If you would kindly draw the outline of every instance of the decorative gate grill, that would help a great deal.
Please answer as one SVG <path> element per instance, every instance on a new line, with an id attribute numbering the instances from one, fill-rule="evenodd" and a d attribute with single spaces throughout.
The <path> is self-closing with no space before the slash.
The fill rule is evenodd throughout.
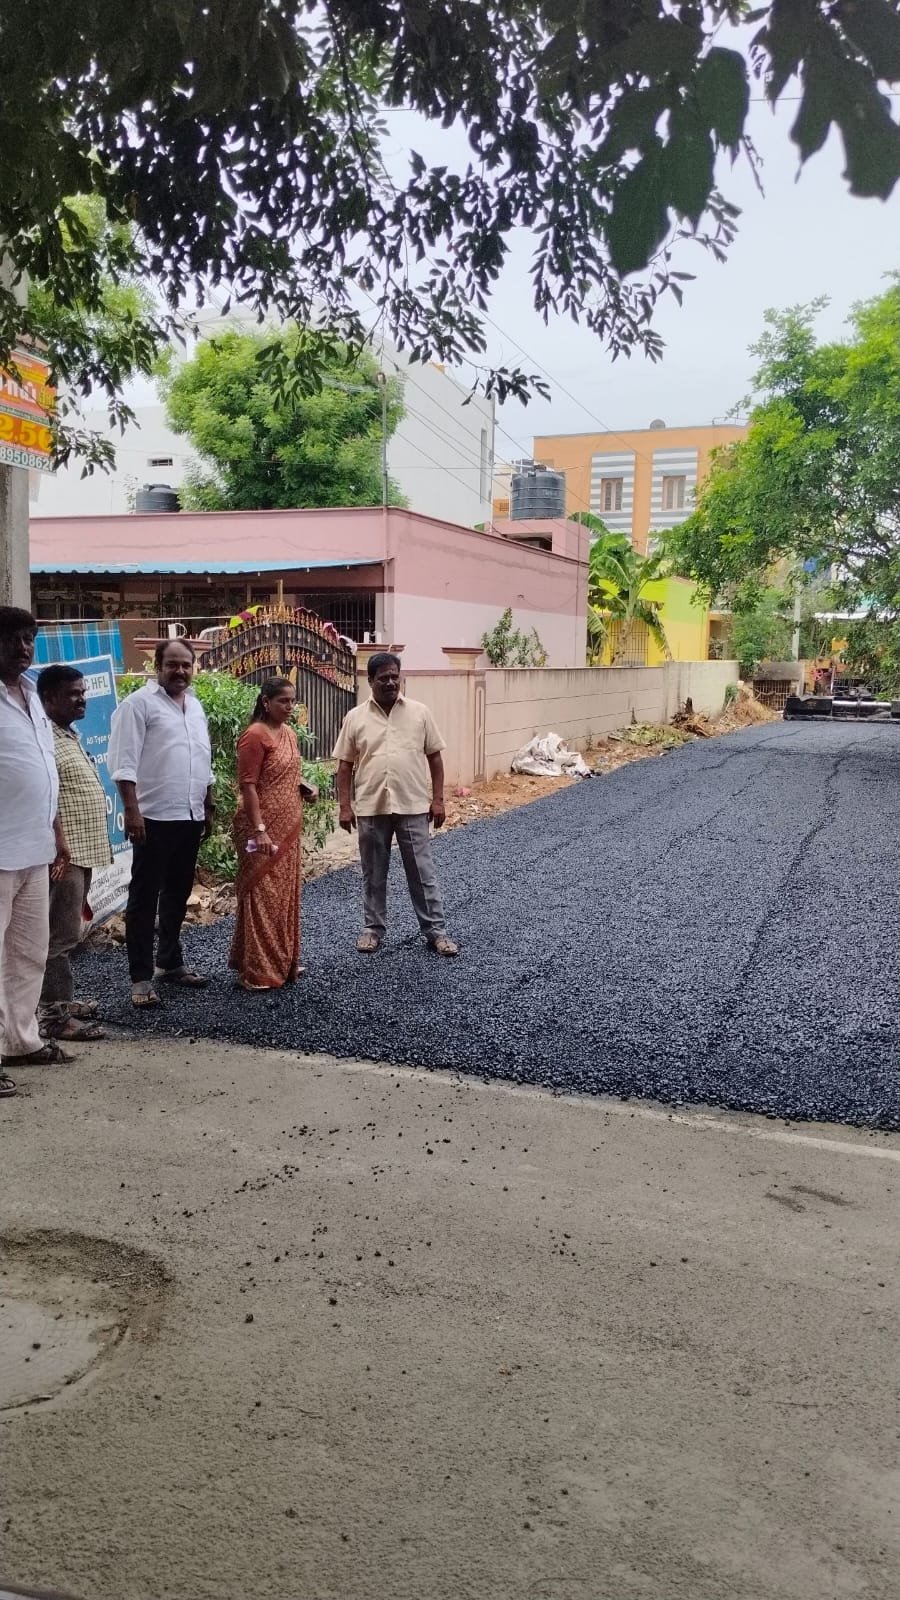
<path id="1" fill-rule="evenodd" d="M 316 756 L 328 758 L 334 745 L 344 716 L 356 703 L 356 661 L 354 653 L 341 642 L 336 629 L 311 612 L 283 607 L 258 612 L 246 623 L 227 631 L 227 635 L 205 652 L 200 665 L 205 669 L 226 671 L 247 684 L 259 685 L 272 676 L 286 676 L 294 684 L 302 720 L 316 737 Z"/>

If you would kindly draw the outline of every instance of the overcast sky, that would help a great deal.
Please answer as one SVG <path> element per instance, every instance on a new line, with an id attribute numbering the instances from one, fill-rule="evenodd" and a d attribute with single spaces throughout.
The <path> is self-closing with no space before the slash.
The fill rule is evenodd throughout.
<path id="1" fill-rule="evenodd" d="M 842 177 L 842 145 L 836 133 L 799 175 L 795 149 L 788 135 L 798 104 L 783 102 L 774 114 L 766 104 L 752 103 L 750 133 L 763 162 L 764 197 L 757 190 L 747 162 L 723 163 L 719 179 L 723 192 L 742 209 L 738 237 L 723 266 L 698 247 L 686 245 L 676 267 L 696 273 L 696 281 L 685 285 L 684 306 L 667 297 L 655 322 L 667 345 L 663 360 L 655 365 L 641 356 L 611 362 L 594 336 L 560 317 L 546 327 L 531 305 L 527 241 L 515 254 L 491 309 L 491 359 L 528 365 L 517 345 L 554 380 L 551 402 L 507 403 L 499 420 L 520 443 L 529 445 L 534 434 L 645 426 L 658 416 L 670 426 L 720 421 L 746 393 L 754 363 L 747 350 L 762 329 L 764 311 L 827 295 L 832 303 L 819 324 L 824 336 L 840 336 L 847 311 L 856 300 L 878 293 L 885 285 L 885 275 L 900 266 L 900 190 L 887 203 L 852 198 Z M 454 137 L 394 113 L 390 124 L 395 155 L 411 142 L 428 161 L 451 160 L 463 150 Z M 499 435 L 497 457 L 514 454 L 512 439 Z"/>
<path id="2" fill-rule="evenodd" d="M 490 309 L 489 358 L 494 364 L 540 367 L 552 379 L 552 400 L 508 403 L 500 414 L 496 453 L 499 460 L 530 452 L 533 435 L 643 427 L 659 416 L 670 426 L 722 421 L 747 392 L 753 363 L 747 348 L 762 331 L 764 311 L 827 295 L 832 303 L 819 324 L 823 336 L 839 337 L 851 304 L 881 291 L 886 275 L 900 266 L 900 189 L 887 203 L 852 198 L 842 177 L 842 145 L 836 133 L 800 173 L 789 130 L 798 108 L 795 101 L 782 101 L 775 114 L 764 102 L 752 103 L 749 131 L 763 163 L 764 196 L 757 191 L 748 162 L 722 163 L 718 181 L 727 197 L 742 208 L 738 237 L 724 266 L 690 243 L 681 247 L 676 268 L 697 274 L 686 286 L 683 307 L 667 296 L 655 322 L 667 345 L 663 360 L 655 365 L 641 356 L 611 362 L 596 337 L 560 317 L 545 326 L 533 308 L 530 295 L 528 238 L 519 239 Z M 445 131 L 405 112 L 390 112 L 386 155 L 399 178 L 411 145 L 431 164 L 463 165 L 469 148 L 460 129 Z M 141 405 L 154 399 L 149 385 L 138 385 L 133 398 Z"/>

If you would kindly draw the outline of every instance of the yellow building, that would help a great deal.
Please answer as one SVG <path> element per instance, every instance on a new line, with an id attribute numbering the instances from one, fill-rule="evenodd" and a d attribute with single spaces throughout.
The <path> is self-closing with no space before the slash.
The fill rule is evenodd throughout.
<path id="1" fill-rule="evenodd" d="M 647 553 L 659 532 L 684 520 L 692 511 L 696 489 L 708 472 L 712 451 L 745 436 L 746 428 L 740 425 L 717 425 L 671 428 L 659 425 L 648 429 L 536 437 L 534 441 L 534 460 L 566 473 L 567 513 L 589 510 L 601 518 L 611 530 L 628 534 L 639 553 Z"/>
<path id="2" fill-rule="evenodd" d="M 664 628 L 669 649 L 668 656 L 652 636 L 644 623 L 637 620 L 633 625 L 623 651 L 621 643 L 621 624 L 616 620 L 610 621 L 607 641 L 595 664 L 604 665 L 616 664 L 622 666 L 656 666 L 668 659 L 679 661 L 702 661 L 709 658 L 710 632 L 709 612 L 705 605 L 695 603 L 696 586 L 688 580 L 670 576 L 657 579 L 642 590 L 642 598 L 658 604 L 660 620 Z"/>

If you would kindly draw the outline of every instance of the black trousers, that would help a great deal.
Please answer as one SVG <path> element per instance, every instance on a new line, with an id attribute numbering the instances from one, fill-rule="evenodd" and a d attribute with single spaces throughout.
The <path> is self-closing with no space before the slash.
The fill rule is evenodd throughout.
<path id="1" fill-rule="evenodd" d="M 165 971 L 174 971 L 184 965 L 180 936 L 188 899 L 192 889 L 197 858 L 204 831 L 204 823 L 191 821 L 160 821 L 145 818 L 146 843 L 134 845 L 132 870 L 125 916 L 126 945 L 131 982 L 151 981 L 154 973 L 154 932 L 158 914 L 159 932 L 156 966 Z"/>

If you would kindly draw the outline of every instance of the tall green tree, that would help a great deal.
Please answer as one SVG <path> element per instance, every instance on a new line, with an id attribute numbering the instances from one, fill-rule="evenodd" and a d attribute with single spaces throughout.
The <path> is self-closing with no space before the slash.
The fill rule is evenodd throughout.
<path id="1" fill-rule="evenodd" d="M 817 344 L 814 325 L 824 301 L 767 314 L 767 330 L 753 350 L 759 359 L 746 437 L 720 450 L 691 517 L 667 535 L 666 548 L 675 569 L 697 581 L 708 597 L 718 597 L 738 611 L 752 608 L 777 562 L 785 563 L 797 580 L 834 569 L 833 608 L 864 613 L 868 642 L 881 638 L 890 656 L 890 632 L 900 632 L 900 284 L 897 280 L 883 295 L 854 308 L 848 340 Z"/>
<path id="2" fill-rule="evenodd" d="M 150 4 L 87 0 L 0 0 L 0 239 L 13 272 L 50 285 L 58 305 L 96 307 L 104 265 L 87 250 L 69 250 L 73 192 L 98 194 L 112 223 L 134 224 L 142 272 L 160 283 L 169 310 L 218 286 L 278 319 L 324 330 L 295 349 L 295 378 L 314 386 L 328 338 L 357 347 L 373 300 L 388 335 L 418 358 L 454 359 L 486 349 L 481 317 L 515 238 L 531 237 L 534 304 L 543 315 L 561 311 L 588 326 L 615 351 L 661 352 L 651 318 L 660 295 L 682 294 L 682 241 L 692 239 L 721 257 L 734 235 L 737 211 L 715 186 L 718 154 L 754 159 L 745 132 L 751 88 L 776 103 L 786 91 L 801 98 L 790 135 L 803 162 L 820 149 L 833 125 L 841 131 L 851 192 L 886 198 L 900 174 L 900 131 L 882 85 L 900 80 L 900 20 L 894 0 L 766 0 L 751 14 L 741 0 L 457 0 L 157 0 Z M 470 155 L 454 165 L 430 164 L 415 152 L 389 159 L 386 111 L 397 107 L 466 131 Z M 30 326 L 5 288 L 0 291 L 0 356 Z M 526 394 L 541 384 L 532 373 L 502 369 L 485 379 L 491 392 Z M 115 388 L 118 355 L 104 351 L 104 382 Z M 729 37 L 727 27 L 749 18 L 752 32 Z"/>
<path id="3" fill-rule="evenodd" d="M 612 666 L 626 656 L 636 625 L 643 625 L 667 657 L 671 652 L 660 614 L 660 603 L 647 595 L 647 588 L 664 574 L 665 559 L 660 551 L 644 557 L 640 555 L 626 536 L 608 532 L 595 539 L 590 549 L 588 584 L 588 641 L 592 661 L 598 660 L 604 652 L 612 632 L 611 624 L 617 624 L 611 659 Z"/>
<path id="4" fill-rule="evenodd" d="M 380 386 L 378 367 L 370 354 L 333 354 L 321 376 L 321 388 L 314 393 L 276 391 L 266 377 L 266 360 L 281 355 L 290 363 L 302 333 L 290 330 L 270 338 L 231 332 L 201 345 L 194 356 L 169 379 L 164 389 L 168 419 L 176 431 L 186 435 L 200 460 L 182 490 L 184 504 L 198 510 L 234 510 L 377 505 L 383 501 L 382 446 L 402 417 L 402 385 L 396 378 Z M 388 500 L 393 506 L 406 504 L 399 488 L 389 479 Z"/>

